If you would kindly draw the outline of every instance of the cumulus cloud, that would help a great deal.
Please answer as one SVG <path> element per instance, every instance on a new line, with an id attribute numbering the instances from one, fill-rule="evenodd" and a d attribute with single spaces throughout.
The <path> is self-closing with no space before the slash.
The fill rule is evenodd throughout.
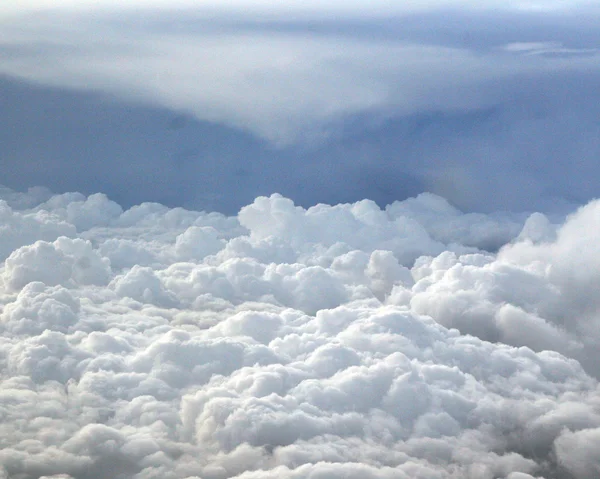
<path id="1" fill-rule="evenodd" d="M 526 218 L 520 215 L 463 213 L 431 193 L 380 208 L 371 201 L 301 208 L 283 196 L 259 197 L 233 217 L 145 203 L 126 210 L 102 195 L 18 193 L 0 190 L 13 227 L 2 268 L 0 290 L 0 474 L 8 478 L 168 478 L 247 479 L 319 477 L 457 479 L 590 479 L 597 474 L 600 418 L 598 354 L 597 237 L 600 202 L 593 201 L 559 221 L 538 213 Z"/>
<path id="2" fill-rule="evenodd" d="M 103 2 L 27 0 L 0 4 L 0 106 L 3 173 L 10 184 L 27 187 L 43 182 L 63 195 L 38 186 L 21 192 L 0 186 L 0 479 L 257 479 L 280 478 L 461 479 L 596 479 L 600 438 L 600 250 L 600 200 L 591 200 L 597 191 L 599 55 L 598 6 L 589 0 L 364 2 L 187 1 Z"/>
<path id="3" fill-rule="evenodd" d="M 65 237 L 60 237 L 53 243 L 42 241 L 36 241 L 33 245 L 24 246 L 14 251 L 5 261 L 4 282 L 9 288 L 18 289 L 34 281 L 41 281 L 48 285 L 54 285 L 61 284 L 66 285 L 75 283 L 82 284 L 101 284 L 107 282 L 110 275 L 110 263 L 108 259 L 100 257 L 97 252 L 93 250 L 90 242 L 78 238 L 73 240 Z"/>

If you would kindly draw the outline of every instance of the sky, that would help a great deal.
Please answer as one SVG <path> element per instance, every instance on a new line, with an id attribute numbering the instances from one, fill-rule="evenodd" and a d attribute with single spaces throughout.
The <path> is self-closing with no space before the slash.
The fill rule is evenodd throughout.
<path id="1" fill-rule="evenodd" d="M 600 8 L 596 1 L 345 1 L 315 2 L 149 0 L 100 2 L 23 0 L 0 5 L 0 479 L 596 479 L 600 470 L 600 299 L 600 200 L 596 199 L 600 143 Z"/>
<path id="2" fill-rule="evenodd" d="M 595 197 L 598 150 L 599 10 L 596 2 L 382 2 L 273 2 L 229 1 L 225 2 L 94 2 L 5 2 L 0 9 L 1 32 L 0 103 L 3 185 L 19 190 L 42 184 L 56 192 L 104 192 L 127 207 L 145 201 L 234 213 L 257 196 L 279 192 L 306 206 L 371 198 L 381 206 L 425 191 L 441 195 L 463 210 L 487 212 L 499 210 L 565 212 Z"/>

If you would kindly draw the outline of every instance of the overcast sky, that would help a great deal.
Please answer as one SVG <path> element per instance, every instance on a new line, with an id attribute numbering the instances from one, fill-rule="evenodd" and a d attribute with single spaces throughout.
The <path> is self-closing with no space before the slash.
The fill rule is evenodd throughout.
<path id="1" fill-rule="evenodd" d="M 369 2 L 301 2 L 147 2 L 101 2 L 30 2 L 5 2 L 0 8 L 1 55 L 0 106 L 3 182 L 16 190 L 41 184 L 57 191 L 105 192 L 128 206 L 145 200 L 234 212 L 258 195 L 279 192 L 307 205 L 371 198 L 383 205 L 425 190 L 442 195 L 462 209 L 488 211 L 495 209 L 561 211 L 595 197 L 599 137 L 598 112 L 599 57 L 598 8 L 595 2 Z"/>

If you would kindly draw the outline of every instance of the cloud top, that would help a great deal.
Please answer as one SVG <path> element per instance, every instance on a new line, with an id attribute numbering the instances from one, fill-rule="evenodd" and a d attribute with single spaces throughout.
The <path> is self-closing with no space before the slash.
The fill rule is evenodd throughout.
<path id="1" fill-rule="evenodd" d="M 594 446 L 599 431 L 597 348 L 596 237 L 599 202 L 591 202 L 558 225 L 539 213 L 529 217 L 465 214 L 432 193 L 381 208 L 369 201 L 303 209 L 281 195 L 261 197 L 232 217 L 147 204 L 124 210 L 103 196 L 61 195 L 48 198 L 3 190 L 5 212 L 19 228 L 1 231 L 13 241 L 2 268 L 0 354 L 3 427 L 0 467 L 6 477 L 103 478 L 282 478 L 321 477 L 523 479 L 545 477 L 592 478 L 597 464 Z M 47 223 L 43 231 L 32 218 L 41 218 Z"/>

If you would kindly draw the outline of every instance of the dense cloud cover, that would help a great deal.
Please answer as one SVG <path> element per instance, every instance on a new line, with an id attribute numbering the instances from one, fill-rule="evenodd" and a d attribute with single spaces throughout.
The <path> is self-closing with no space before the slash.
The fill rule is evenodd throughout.
<path id="1" fill-rule="evenodd" d="M 147 0 L 101 2 L 22 0 L 0 3 L 0 168 L 6 188 L 0 187 L 0 479 L 598 479 L 600 472 L 600 203 L 596 198 L 600 145 L 600 7 L 589 0 L 364 2 L 353 0 L 322 2 Z"/>
<path id="2" fill-rule="evenodd" d="M 226 479 L 310 478 L 433 479 L 595 479 L 599 471 L 600 415 L 597 356 L 599 348 L 600 202 L 593 201 L 559 222 L 537 213 L 530 216 L 463 214 L 438 195 L 424 194 L 381 209 L 372 201 L 301 208 L 283 196 L 258 197 L 235 217 L 146 203 L 125 210 L 103 195 L 52 195 L 41 188 L 20 194 L 6 189 L 1 191 L 0 380 L 0 476 L 12 479 Z"/>
<path id="3" fill-rule="evenodd" d="M 42 184 L 56 192 L 79 191 L 90 194 L 101 190 L 127 207 L 145 201 L 233 214 L 256 197 L 279 192 L 304 206 L 372 199 L 381 206 L 427 191 L 443 196 L 465 211 L 538 211 L 563 213 L 597 196 L 600 147 L 600 49 L 600 9 L 596 0 L 497 1 L 451 0 L 286 2 L 266 0 L 201 1 L 163 0 L 86 2 L 81 0 L 19 0 L 0 3 L 0 163 L 3 184 L 19 190 Z"/>

